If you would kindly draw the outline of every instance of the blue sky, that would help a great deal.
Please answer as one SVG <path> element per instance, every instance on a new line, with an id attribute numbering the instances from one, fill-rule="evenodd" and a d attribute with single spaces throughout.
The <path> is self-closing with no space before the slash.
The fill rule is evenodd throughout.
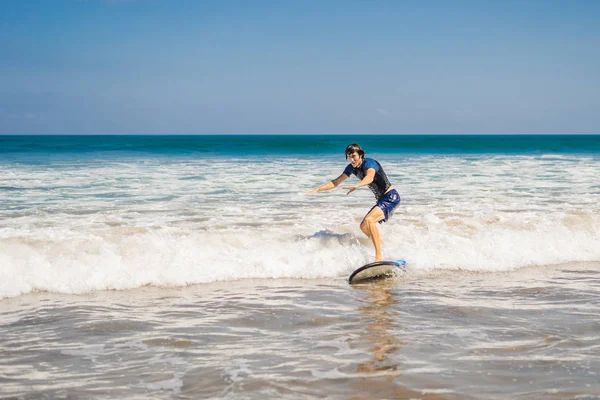
<path id="1" fill-rule="evenodd" d="M 331 0 L 215 1 L 155 0 L 7 0 L 0 2 L 0 134 L 55 133 L 78 134 L 329 133 L 600 133 L 600 0 L 466 1 L 434 0 Z"/>

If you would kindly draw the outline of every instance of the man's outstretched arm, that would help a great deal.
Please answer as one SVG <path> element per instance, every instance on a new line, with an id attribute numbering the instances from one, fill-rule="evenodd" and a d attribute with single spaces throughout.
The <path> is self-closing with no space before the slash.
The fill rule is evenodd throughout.
<path id="1" fill-rule="evenodd" d="M 304 191 L 307 193 L 316 193 L 320 191 L 323 191 L 332 189 L 338 186 L 348 178 L 348 176 L 343 173 L 339 176 L 339 177 L 326 183 L 321 186 L 311 189 Z"/>

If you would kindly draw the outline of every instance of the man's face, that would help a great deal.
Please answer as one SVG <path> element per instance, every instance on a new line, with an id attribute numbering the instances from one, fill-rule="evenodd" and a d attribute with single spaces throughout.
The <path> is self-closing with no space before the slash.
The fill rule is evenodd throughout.
<path id="1" fill-rule="evenodd" d="M 351 154 L 348 154 L 348 158 L 351 164 L 354 168 L 359 167 L 362 163 L 362 158 L 356 151 Z"/>

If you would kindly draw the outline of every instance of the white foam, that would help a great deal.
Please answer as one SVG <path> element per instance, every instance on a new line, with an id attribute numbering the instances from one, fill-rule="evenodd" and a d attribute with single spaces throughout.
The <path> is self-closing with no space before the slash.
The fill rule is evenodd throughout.
<path id="1" fill-rule="evenodd" d="M 0 296 L 12 296 L 36 290 L 77 293 L 99 290 L 136 288 L 147 284 L 173 286 L 249 278 L 313 278 L 342 276 L 369 260 L 373 255 L 371 244 L 361 233 L 355 223 L 340 224 L 329 232 L 325 231 L 313 233 L 306 229 L 278 226 L 194 231 L 177 227 L 157 229 L 126 230 L 114 228 L 91 232 L 84 229 L 48 228 L 35 231 L 25 230 L 3 230 L 3 239 L 0 243 L 0 262 L 3 278 L 0 282 Z M 533 217 L 523 214 L 501 215 L 495 223 L 487 224 L 488 216 L 443 219 L 427 213 L 419 220 L 404 223 L 401 215 L 394 216 L 396 223 L 381 228 L 385 241 L 384 254 L 390 258 L 404 258 L 412 270 L 459 269 L 478 271 L 504 271 L 524 266 L 600 260 L 600 224 L 595 215 L 577 215 L 578 224 L 573 225 L 567 217 L 559 216 L 528 223 Z"/>
<path id="2" fill-rule="evenodd" d="M 249 278 L 298 278 L 343 277 L 374 257 L 373 247 L 357 226 L 374 201 L 370 192 L 362 189 L 347 197 L 341 189 L 312 195 L 300 192 L 337 176 L 345 165 L 344 159 L 215 159 L 209 160 L 139 160 L 128 163 L 83 163 L 75 165 L 0 167 L 0 186 L 21 189 L 0 192 L 0 297 L 7 297 L 38 290 L 72 293 L 133 288 L 145 285 L 173 286 Z M 387 156 L 379 158 L 403 200 L 392 220 L 381 226 L 385 258 L 406 259 L 411 270 L 458 269 L 477 271 L 505 271 L 525 266 L 600 260 L 600 207 L 597 203 L 600 187 L 595 186 L 600 159 L 575 157 L 551 159 L 522 156 L 495 156 L 477 157 L 433 156 L 397 157 Z"/>

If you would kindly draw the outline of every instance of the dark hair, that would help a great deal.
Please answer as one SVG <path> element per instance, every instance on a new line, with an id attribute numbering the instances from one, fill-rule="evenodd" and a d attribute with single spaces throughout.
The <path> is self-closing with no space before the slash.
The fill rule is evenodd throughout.
<path id="1" fill-rule="evenodd" d="M 349 155 L 354 154 L 352 153 L 357 152 L 361 158 L 364 158 L 365 154 L 364 150 L 358 144 L 354 143 L 352 143 L 346 147 L 345 152 L 346 159 L 347 159 Z"/>

